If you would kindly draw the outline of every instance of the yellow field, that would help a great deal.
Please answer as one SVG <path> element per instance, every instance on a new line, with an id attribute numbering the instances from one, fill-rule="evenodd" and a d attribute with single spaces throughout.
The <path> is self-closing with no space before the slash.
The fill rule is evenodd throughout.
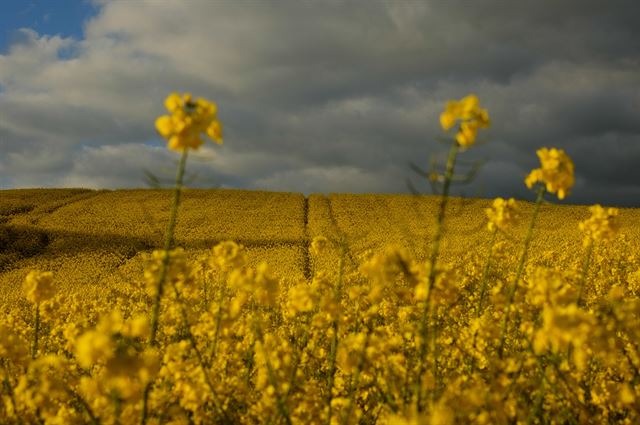
<path id="1" fill-rule="evenodd" d="M 530 423 L 637 422 L 640 418 L 640 209 L 620 209 L 616 236 L 611 242 L 595 244 L 588 269 L 579 224 L 591 216 L 587 206 L 541 205 L 521 280 L 510 304 L 509 295 L 534 206 L 518 201 L 518 220 L 492 244 L 485 211 L 491 200 L 450 198 L 432 293 L 428 294 L 428 258 L 434 238 L 440 197 L 403 195 L 302 194 L 231 190 L 184 190 L 175 231 L 175 245 L 186 251 L 171 254 L 156 343 L 146 344 L 162 256 L 150 260 L 152 251 L 161 248 L 173 193 L 167 190 L 39 190 L 0 191 L 0 342 L 3 377 L 0 423 L 88 423 L 232 423 Z M 54 298 L 43 275 L 29 277 L 31 292 L 22 286 L 31 270 L 52 271 Z M 232 244 L 215 251 L 211 248 L 229 239 L 243 245 L 243 250 Z"/>
<path id="2" fill-rule="evenodd" d="M 307 246 L 314 236 L 336 237 L 340 233 L 346 234 L 350 245 L 350 256 L 359 264 L 368 252 L 376 252 L 393 242 L 403 246 L 415 259 L 425 259 L 431 243 L 438 198 L 433 196 L 391 195 L 312 194 L 306 199 L 302 194 L 235 190 L 186 190 L 184 195 L 176 229 L 176 245 L 184 247 L 193 260 L 221 241 L 232 240 L 246 246 L 252 265 L 267 260 L 278 276 L 295 281 L 305 278 L 305 261 L 311 262 Z M 15 302 L 22 297 L 21 284 L 30 269 L 52 270 L 60 283 L 83 292 L 104 289 L 106 279 L 117 286 L 119 281 L 141 279 L 141 253 L 161 248 L 170 205 L 171 191 L 153 190 L 96 191 L 73 189 L 1 190 L 0 203 L 0 271 L 3 284 L 0 298 L 4 304 Z M 556 267 L 577 266 L 581 260 L 580 250 L 582 238 L 577 228 L 579 222 L 590 216 L 586 206 L 547 205 L 542 207 L 530 255 L 530 263 Z M 489 240 L 484 209 L 490 205 L 491 200 L 454 198 L 450 201 L 441 258 L 446 262 L 458 263 L 487 255 Z M 622 209 L 619 217 L 620 233 L 628 237 L 630 252 L 640 252 L 640 209 Z M 525 218 L 515 226 L 509 236 L 518 241 L 523 240 L 528 222 Z M 530 215 L 531 204 L 522 202 L 519 209 L 523 217 Z M 327 265 L 337 261 L 338 254 L 334 251 L 334 258 L 322 258 Z"/>

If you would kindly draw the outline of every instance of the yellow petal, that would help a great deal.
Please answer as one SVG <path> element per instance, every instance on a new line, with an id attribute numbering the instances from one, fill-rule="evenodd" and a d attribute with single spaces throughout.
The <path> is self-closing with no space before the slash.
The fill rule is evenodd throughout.
<path id="1" fill-rule="evenodd" d="M 222 144 L 223 143 L 222 134 L 222 125 L 219 121 L 215 120 L 214 120 L 207 129 L 207 135 L 218 144 Z"/>
<path id="2" fill-rule="evenodd" d="M 440 116 L 440 122 L 442 127 L 445 131 L 450 129 L 450 128 L 454 126 L 456 119 L 455 115 L 447 112 L 443 112 Z"/>
<path id="3" fill-rule="evenodd" d="M 184 137 L 179 137 L 181 136 L 174 135 L 169 139 L 168 146 L 169 149 L 180 151 L 185 148 L 186 148 Z"/>
<path id="4" fill-rule="evenodd" d="M 172 120 L 170 116 L 165 115 L 156 119 L 155 126 L 157 130 L 164 138 L 168 138 L 173 133 L 174 129 Z"/>
<path id="5" fill-rule="evenodd" d="M 178 94 L 174 92 L 169 95 L 166 99 L 164 103 L 164 104 L 168 111 L 172 112 L 172 113 L 179 109 L 181 109 L 182 105 L 182 100 Z"/>

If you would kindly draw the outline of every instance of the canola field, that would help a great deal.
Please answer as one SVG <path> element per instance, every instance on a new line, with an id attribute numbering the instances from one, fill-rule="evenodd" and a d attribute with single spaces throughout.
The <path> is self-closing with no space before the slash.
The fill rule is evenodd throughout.
<path id="1" fill-rule="evenodd" d="M 478 131 L 490 126 L 489 116 L 475 95 L 447 102 L 439 121 L 444 132 L 454 130 L 447 161 L 422 174 L 442 191 L 439 196 L 271 193 L 257 191 L 184 189 L 183 180 L 189 151 L 202 145 L 201 133 L 222 144 L 222 125 L 217 119 L 217 106 L 204 99 L 171 92 L 164 104 L 170 114 L 158 117 L 155 128 L 180 155 L 174 190 L 120 190 L 44 189 L 0 191 L 0 424 L 393 424 L 525 424 L 640 423 L 640 209 L 555 205 L 552 200 L 568 198 L 575 181 L 573 160 L 560 148 L 538 148 L 539 166 L 526 176 L 523 183 L 536 193 L 536 202 L 451 198 L 450 185 L 470 178 L 455 171 L 456 158 L 474 145 Z"/>
<path id="2" fill-rule="evenodd" d="M 150 423 L 270 423 L 406 423 L 411 415 L 412 372 L 417 368 L 410 355 L 418 331 L 409 319 L 420 314 L 415 286 L 425 272 L 421 267 L 431 249 L 439 198 L 434 196 L 395 195 L 303 194 L 231 190 L 184 190 L 175 232 L 175 245 L 185 250 L 176 257 L 175 283 L 185 286 L 183 305 L 194 324 L 191 328 L 211 382 L 207 381 L 186 340 L 180 340 L 182 313 L 171 307 L 162 312 L 161 338 L 165 353 L 129 352 L 122 343 L 140 344 L 148 332 L 149 276 L 155 270 L 148 256 L 161 245 L 172 193 L 166 190 L 92 190 L 41 189 L 0 191 L 0 294 L 2 349 L 5 377 L 1 418 L 10 422 L 43 420 L 47 423 L 139 423 L 145 381 L 153 375 L 158 384 L 150 399 Z M 533 203 L 518 202 L 518 220 L 491 245 L 485 210 L 491 206 L 491 200 L 451 198 L 441 246 L 441 263 L 450 267 L 435 286 L 437 328 L 429 338 L 438 351 L 422 374 L 430 408 L 421 423 L 479 422 L 492 423 L 533 420 L 535 411 L 553 413 L 559 422 L 581 422 L 595 418 L 631 423 L 638 419 L 635 392 L 639 386 L 637 297 L 640 293 L 640 209 L 620 209 L 616 239 L 597 247 L 586 281 L 590 315 L 548 317 L 547 307 L 574 293 L 585 255 L 578 223 L 590 217 L 588 206 L 542 205 L 530 249 L 523 286 L 514 303 L 521 310 L 520 327 L 509 343 L 509 356 L 499 359 L 496 346 L 505 288 L 514 271 Z M 24 296 L 23 283 L 30 270 L 51 271 L 56 295 L 42 303 L 37 357 L 21 375 L 20 355 L 29 356 L 34 323 L 31 304 Z M 493 251 L 486 311 L 475 313 L 480 281 L 489 251 Z M 548 349 L 528 356 L 524 342 L 542 328 L 549 333 Z M 327 381 L 333 373 L 331 399 L 328 403 Z M 215 252 L 213 248 L 226 241 L 237 242 Z M 587 359 L 573 358 L 577 347 Z M 253 329 L 259 313 L 260 333 Z M 340 290 L 339 303 L 333 297 Z"/>

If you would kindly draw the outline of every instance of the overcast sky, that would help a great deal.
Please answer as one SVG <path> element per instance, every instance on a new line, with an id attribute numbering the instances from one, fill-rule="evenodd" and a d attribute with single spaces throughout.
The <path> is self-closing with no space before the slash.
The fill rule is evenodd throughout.
<path id="1" fill-rule="evenodd" d="M 454 193 L 468 196 L 534 198 L 522 181 L 529 171 L 539 166 L 535 151 L 542 146 L 563 148 L 575 162 L 577 184 L 564 203 L 640 206 L 640 2 L 591 0 L 537 1 L 299 1 L 148 0 L 94 1 L 3 0 L 0 11 L 0 188 L 54 187 L 124 188 L 145 186 L 145 169 L 171 182 L 178 153 L 168 151 L 154 128 L 154 118 L 165 113 L 163 101 L 170 91 L 189 92 L 216 102 L 224 129 L 224 146 L 209 145 L 190 157 L 188 168 L 192 187 L 222 187 L 305 192 L 408 193 L 407 180 L 425 194 L 431 187 L 408 167 L 409 160 L 426 169 L 431 158 L 442 158 L 449 147 L 435 139 L 443 134 L 437 119 L 447 100 L 475 93 L 489 112 L 493 126 L 480 134 L 480 142 L 459 156 L 462 161 L 485 161 L 472 184 L 455 187 Z"/>

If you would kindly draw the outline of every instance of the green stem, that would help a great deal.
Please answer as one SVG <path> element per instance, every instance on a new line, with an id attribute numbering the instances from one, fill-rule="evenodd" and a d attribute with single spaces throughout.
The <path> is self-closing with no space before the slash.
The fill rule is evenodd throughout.
<path id="1" fill-rule="evenodd" d="M 186 162 L 188 154 L 188 149 L 184 147 L 177 171 L 176 175 L 174 195 L 171 208 L 169 220 L 165 237 L 164 250 L 164 255 L 161 267 L 157 290 L 155 295 L 152 313 L 151 328 L 151 333 L 149 341 L 149 347 L 154 347 L 157 343 L 157 334 L 159 318 L 160 304 L 163 293 L 170 257 L 169 251 L 173 243 L 173 236 L 175 227 L 183 182 L 184 173 L 186 168 Z M 148 417 L 148 399 L 152 383 L 151 381 L 146 384 L 144 391 L 143 398 L 141 422 L 142 425 L 146 424 Z"/>
<path id="2" fill-rule="evenodd" d="M 309 341 L 309 329 L 310 327 L 309 320 L 305 321 L 306 326 L 303 327 L 304 332 L 301 345 L 299 350 L 294 353 L 294 359 L 292 365 L 292 370 L 290 376 L 287 392 L 284 397 L 285 401 L 287 401 L 292 392 L 295 385 L 297 371 L 301 361 L 303 353 L 307 346 Z"/>
<path id="3" fill-rule="evenodd" d="M 333 333 L 333 337 L 331 343 L 329 363 L 328 390 L 327 398 L 328 412 L 326 423 L 328 425 L 331 423 L 332 409 L 332 402 L 333 396 L 332 392 L 335 378 L 336 368 L 336 362 L 338 342 L 339 342 L 338 333 L 339 329 L 338 318 L 334 318 L 332 323 Z M 335 292 L 335 302 L 341 303 L 342 282 L 344 271 L 344 258 L 346 249 L 344 245 L 341 246 L 339 265 L 339 274 L 338 281 Z"/>
<path id="4" fill-rule="evenodd" d="M 347 409 L 342 419 L 342 424 L 347 425 L 353 412 L 355 401 L 355 393 L 359 384 L 360 376 L 365 364 L 366 358 L 366 351 L 369 344 L 370 337 L 371 333 L 370 327 L 366 334 L 364 345 L 362 351 L 361 351 L 353 381 L 351 383 L 350 387 L 348 400 L 349 400 Z"/>
<path id="5" fill-rule="evenodd" d="M 18 416 L 17 407 L 15 399 L 14 394 L 9 377 L 9 374 L 7 365 L 8 361 L 4 359 L 1 359 L 3 367 L 4 374 L 3 381 L 3 385 L 7 394 L 8 394 L 10 402 L 12 406 L 13 412 L 19 422 L 17 423 L 22 423 Z"/>
<path id="6" fill-rule="evenodd" d="M 40 320 L 39 307 L 39 303 L 35 303 L 34 320 L 34 336 L 31 355 L 32 359 L 35 359 L 37 356 L 38 344 L 39 340 Z"/>
<path id="7" fill-rule="evenodd" d="M 158 285 L 154 300 L 151 327 L 151 335 L 149 345 L 152 346 L 156 344 L 156 339 L 158 326 L 160 302 L 163 294 L 166 277 L 168 269 L 170 253 L 169 252 L 172 246 L 175 226 L 177 221 L 177 215 L 183 183 L 184 172 L 185 172 L 188 149 L 183 150 L 176 176 L 174 195 L 170 213 L 170 217 L 165 237 L 164 250 L 164 255 L 160 272 Z"/>
<path id="8" fill-rule="evenodd" d="M 220 285 L 218 304 L 218 309 L 217 309 L 215 330 L 214 337 L 212 345 L 211 354 L 212 359 L 216 357 L 221 325 L 222 323 L 222 306 L 224 298 L 225 292 L 224 294 L 225 283 L 227 280 L 227 273 L 225 272 L 223 276 L 222 282 Z"/>
<path id="9" fill-rule="evenodd" d="M 226 421 L 229 419 L 218 398 L 217 393 L 208 373 L 202 354 L 198 347 L 194 336 L 190 329 L 187 312 L 183 304 L 178 290 L 175 284 L 173 284 L 174 293 L 177 301 L 180 305 L 180 311 L 183 323 L 184 333 L 196 355 L 197 360 L 211 394 L 214 405 L 220 414 Z"/>
<path id="10" fill-rule="evenodd" d="M 583 294 L 586 281 L 591 258 L 594 246 L 594 241 L 590 240 L 585 256 L 583 263 L 582 271 L 579 290 L 577 301 L 578 306 L 583 306 Z"/>
<path id="11" fill-rule="evenodd" d="M 499 357 L 502 358 L 503 354 L 505 340 L 508 327 L 508 318 L 511 306 L 515 297 L 516 290 L 526 262 L 528 250 L 532 237 L 535 224 L 543 198 L 545 191 L 545 187 L 541 185 L 538 190 L 534 210 L 525 239 L 523 252 L 522 252 L 516 275 L 509 292 L 506 306 L 505 306 L 501 328 L 501 333 L 498 351 Z"/>
<path id="12" fill-rule="evenodd" d="M 436 264 L 439 253 L 441 239 L 443 232 L 443 225 L 445 216 L 446 206 L 448 202 L 450 185 L 452 180 L 456 159 L 460 148 L 456 141 L 452 145 L 448 155 L 445 172 L 443 188 L 436 224 L 436 229 L 430 257 L 429 258 L 429 273 L 427 283 L 427 293 L 421 320 L 419 332 L 421 337 L 418 360 L 419 365 L 415 388 L 418 410 L 421 411 L 422 393 L 422 376 L 425 370 L 425 365 L 424 358 L 427 352 L 428 327 L 430 308 L 430 301 L 435 280 L 436 274 Z"/>
<path id="13" fill-rule="evenodd" d="M 83 397 L 71 388 L 68 385 L 65 389 L 67 393 L 75 399 L 82 407 L 89 417 L 91 424 L 95 425 L 99 425 L 100 423 L 99 419 L 96 416 L 87 402 Z"/>
<path id="14" fill-rule="evenodd" d="M 492 233 L 489 252 L 484 269 L 483 270 L 481 282 L 481 286 L 477 309 L 476 313 L 476 317 L 480 317 L 482 313 L 484 297 L 486 292 L 488 276 L 490 270 L 493 253 L 494 246 L 497 234 L 497 228 L 495 228 Z"/>
<path id="15" fill-rule="evenodd" d="M 275 372 L 271 364 L 264 342 L 263 335 L 258 318 L 256 318 L 254 324 L 256 339 L 260 342 L 265 360 L 265 364 L 267 369 L 268 378 L 272 387 L 274 388 L 274 393 L 278 410 L 287 425 L 291 425 L 292 423 L 285 401 L 280 394 L 276 377 Z"/>

